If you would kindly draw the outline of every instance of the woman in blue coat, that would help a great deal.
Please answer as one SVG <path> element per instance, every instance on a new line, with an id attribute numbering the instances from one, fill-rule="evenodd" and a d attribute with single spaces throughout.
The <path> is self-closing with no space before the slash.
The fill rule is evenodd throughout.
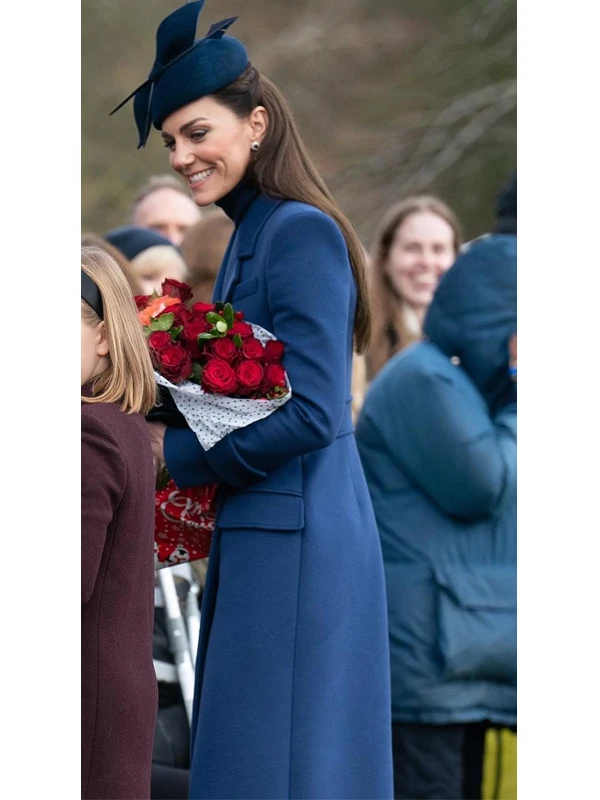
<path id="1" fill-rule="evenodd" d="M 367 343 L 369 328 L 362 250 L 356 235 L 333 201 L 303 147 L 287 105 L 276 88 L 251 66 L 241 43 L 223 33 L 233 20 L 213 25 L 205 38 L 195 42 L 196 20 L 204 3 L 193 1 L 164 19 L 157 33 L 157 57 L 148 81 L 136 90 L 134 112 L 143 146 L 151 123 L 161 131 L 173 168 L 185 179 L 198 206 L 218 203 L 236 226 L 216 282 L 214 299 L 231 302 L 250 321 L 270 330 L 285 346 L 285 365 L 292 387 L 292 399 L 269 417 L 227 436 L 206 452 L 191 431 L 150 425 L 153 448 L 181 488 L 219 481 L 222 492 L 203 602 L 192 735 L 191 798 L 390 798 L 392 794 L 389 662 L 383 564 L 373 511 L 357 450 L 351 419 L 350 379 L 353 341 L 361 351 Z"/>
<path id="2" fill-rule="evenodd" d="M 480 799 L 485 728 L 490 722 L 500 726 L 516 726 L 516 385 L 511 368 L 511 348 L 516 340 L 517 284 L 516 235 L 504 231 L 475 241 L 442 279 L 424 322 L 425 339 L 389 361 L 372 383 L 357 425 L 357 440 L 377 518 L 386 571 L 391 659 L 395 798 L 450 800 Z"/>

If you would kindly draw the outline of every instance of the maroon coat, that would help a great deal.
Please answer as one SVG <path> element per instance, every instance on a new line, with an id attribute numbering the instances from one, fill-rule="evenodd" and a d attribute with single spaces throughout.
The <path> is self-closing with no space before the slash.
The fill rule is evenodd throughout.
<path id="1" fill-rule="evenodd" d="M 157 706 L 157 685 L 152 658 L 154 583 L 153 544 L 154 503 L 154 472 L 149 438 L 143 417 L 138 414 L 124 414 L 115 404 L 82 404 L 82 527 L 82 629 L 81 633 L 82 665 L 82 762 L 81 767 L 82 799 L 142 800 L 149 797 L 153 740 Z"/>

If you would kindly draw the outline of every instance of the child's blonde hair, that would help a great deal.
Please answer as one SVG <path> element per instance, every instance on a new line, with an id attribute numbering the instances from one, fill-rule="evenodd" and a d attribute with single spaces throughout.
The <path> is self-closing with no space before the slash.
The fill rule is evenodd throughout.
<path id="1" fill-rule="evenodd" d="M 82 402 L 93 403 L 117 403 L 127 413 L 148 413 L 156 401 L 157 390 L 150 356 L 131 290 L 118 264 L 107 252 L 97 246 L 83 246 L 81 250 L 81 269 L 91 278 L 98 288 L 102 297 L 106 335 L 109 347 L 109 367 L 93 381 L 93 397 L 82 397 Z M 92 324 L 102 322 L 97 314 L 83 299 L 81 303 L 82 316 Z"/>

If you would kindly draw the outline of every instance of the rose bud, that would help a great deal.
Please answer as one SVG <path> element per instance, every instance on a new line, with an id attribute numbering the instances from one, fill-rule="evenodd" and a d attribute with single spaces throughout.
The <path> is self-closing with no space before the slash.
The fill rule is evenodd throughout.
<path id="1" fill-rule="evenodd" d="M 192 311 L 197 312 L 203 314 L 210 312 L 214 312 L 216 308 L 215 304 L 211 304 L 202 302 L 196 302 L 192 307 Z"/>
<path id="2" fill-rule="evenodd" d="M 233 326 L 227 333 L 228 336 L 238 335 L 242 338 L 253 336 L 253 331 L 251 326 L 247 323 L 235 319 Z"/>
<path id="3" fill-rule="evenodd" d="M 191 319 L 183 325 L 182 337 L 191 353 L 192 357 L 199 357 L 202 351 L 200 349 L 198 339 L 199 334 L 209 331 L 209 326 L 205 321 L 197 319 Z"/>
<path id="4" fill-rule="evenodd" d="M 156 331 L 151 333 L 147 340 L 150 349 L 155 352 L 159 352 L 167 347 L 170 347 L 173 343 L 171 335 L 165 331 Z"/>
<path id="5" fill-rule="evenodd" d="M 229 363 L 222 359 L 213 358 L 208 361 L 203 370 L 202 375 L 202 387 L 206 392 L 229 395 L 238 387 L 238 380 L 235 372 Z"/>
<path id="6" fill-rule="evenodd" d="M 264 361 L 267 363 L 277 363 L 281 361 L 284 353 L 284 345 L 280 341 L 270 340 L 265 345 L 265 352 Z"/>
<path id="7" fill-rule="evenodd" d="M 246 359 L 261 361 L 263 360 L 265 353 L 264 347 L 260 341 L 253 336 L 243 340 L 242 349 L 242 356 Z"/>
<path id="8" fill-rule="evenodd" d="M 135 295 L 134 298 L 138 312 L 146 308 L 150 300 L 150 296 L 142 295 Z"/>
<path id="9" fill-rule="evenodd" d="M 232 340 L 228 338 L 218 338 L 212 340 L 210 346 L 210 351 L 215 357 L 220 358 L 230 363 L 237 359 L 239 353 L 238 349 Z"/>
<path id="10" fill-rule="evenodd" d="M 277 387 L 286 388 L 286 374 L 284 368 L 279 364 L 271 364 L 266 367 L 264 371 L 264 379 L 261 385 L 261 392 L 267 394 Z"/>
<path id="11" fill-rule="evenodd" d="M 178 327 L 183 326 L 187 323 L 192 319 L 192 315 L 189 309 L 183 304 L 177 304 L 179 305 L 168 307 L 167 312 L 174 314 L 174 319 L 173 326 Z"/>
<path id="12" fill-rule="evenodd" d="M 246 360 L 239 363 L 236 369 L 240 390 L 240 393 L 248 394 L 257 392 L 261 385 L 264 376 L 264 372 L 262 366 L 258 361 L 250 360 Z"/>
<path id="13" fill-rule="evenodd" d="M 193 293 L 191 287 L 185 283 L 180 282 L 174 279 L 168 278 L 163 281 L 161 288 L 162 294 L 166 296 L 176 297 L 184 303 L 191 298 Z"/>
<path id="14" fill-rule="evenodd" d="M 160 363 L 160 371 L 162 375 L 174 384 L 180 383 L 189 378 L 192 372 L 192 361 L 190 353 L 179 345 L 172 345 L 156 354 Z"/>

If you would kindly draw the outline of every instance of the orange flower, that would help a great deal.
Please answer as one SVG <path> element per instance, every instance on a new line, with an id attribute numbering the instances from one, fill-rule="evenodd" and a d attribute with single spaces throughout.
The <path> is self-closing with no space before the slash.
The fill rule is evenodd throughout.
<path id="1" fill-rule="evenodd" d="M 139 317 L 144 326 L 149 326 L 152 320 L 161 314 L 170 306 L 180 304 L 181 301 L 177 298 L 169 296 L 161 296 L 151 301 L 147 307 L 140 312 Z"/>

